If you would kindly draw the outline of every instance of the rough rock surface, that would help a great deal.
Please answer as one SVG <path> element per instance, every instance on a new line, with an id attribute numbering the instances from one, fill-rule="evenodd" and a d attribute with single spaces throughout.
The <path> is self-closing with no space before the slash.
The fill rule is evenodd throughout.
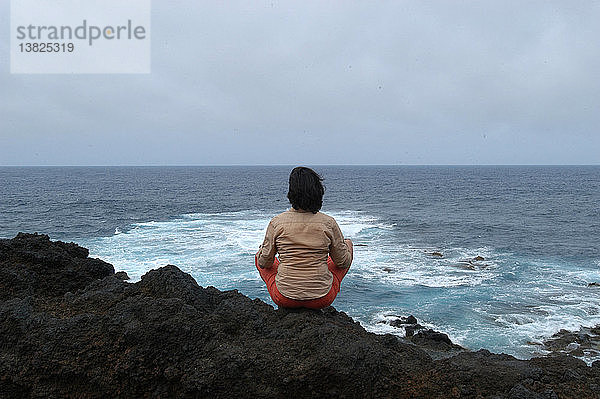
<path id="1" fill-rule="evenodd" d="M 218 398 L 246 397 L 281 398 L 299 397 L 412 398 L 600 398 L 600 363 L 588 368 L 582 361 L 567 355 L 523 361 L 507 355 L 465 351 L 442 360 L 434 360 L 417 345 L 394 336 L 370 334 L 345 314 L 330 307 L 323 311 L 274 309 L 260 300 L 252 300 L 235 291 L 222 292 L 212 287 L 201 288 L 191 276 L 170 265 L 149 272 L 136 284 L 125 283 L 123 274 L 116 276 L 112 266 L 100 260 L 87 258 L 87 250 L 76 245 L 50 241 L 47 236 L 20 234 L 12 240 L 0 240 L 0 398 L 70 398 L 195 397 Z"/>

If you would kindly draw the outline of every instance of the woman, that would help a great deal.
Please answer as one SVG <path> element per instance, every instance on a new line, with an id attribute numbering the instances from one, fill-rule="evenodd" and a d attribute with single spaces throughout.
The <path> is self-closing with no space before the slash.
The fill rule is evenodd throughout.
<path id="1" fill-rule="evenodd" d="M 300 307 L 320 309 L 331 305 L 339 291 L 341 282 L 353 260 L 353 245 L 350 239 L 344 239 L 341 231 L 334 218 L 319 212 L 321 207 L 324 190 L 321 177 L 309 167 L 295 167 L 290 174 L 288 198 L 293 208 L 274 217 L 268 225 L 264 241 L 255 257 L 255 264 L 274 302 L 280 307 L 296 308 Z M 279 259 L 274 256 L 279 253 Z"/>

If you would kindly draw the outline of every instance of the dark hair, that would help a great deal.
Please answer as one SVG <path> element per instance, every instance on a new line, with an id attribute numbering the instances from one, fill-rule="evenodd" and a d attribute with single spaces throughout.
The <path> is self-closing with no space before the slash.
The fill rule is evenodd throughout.
<path id="1" fill-rule="evenodd" d="M 322 183 L 323 178 L 310 168 L 304 167 L 296 167 L 291 171 L 289 179 L 289 190 L 287 196 L 293 208 L 297 210 L 302 209 L 316 214 L 322 207 L 322 201 L 325 189 Z"/>

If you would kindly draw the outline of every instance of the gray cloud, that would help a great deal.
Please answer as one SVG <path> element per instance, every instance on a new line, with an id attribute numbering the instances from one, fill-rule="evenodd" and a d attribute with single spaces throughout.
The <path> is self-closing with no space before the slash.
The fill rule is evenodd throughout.
<path id="1" fill-rule="evenodd" d="M 600 3 L 596 2 L 278 2 L 232 2 L 154 1 L 152 17 L 152 75 L 10 75 L 8 57 L 9 31 L 0 32 L 0 89 L 0 164 L 326 164 L 415 164 L 549 164 L 598 163 L 600 108 Z M 9 25 L 7 1 L 0 6 L 0 25 Z"/>

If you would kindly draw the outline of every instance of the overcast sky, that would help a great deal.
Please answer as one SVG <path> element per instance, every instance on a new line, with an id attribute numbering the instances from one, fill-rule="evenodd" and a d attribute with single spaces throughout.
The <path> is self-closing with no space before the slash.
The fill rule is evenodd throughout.
<path id="1" fill-rule="evenodd" d="M 0 137 L 0 165 L 196 165 L 243 164 L 600 164 L 600 1 L 438 1 L 376 1 L 152 1 L 152 73 L 148 75 L 11 75 L 9 57 L 9 1 L 0 1 Z"/>

